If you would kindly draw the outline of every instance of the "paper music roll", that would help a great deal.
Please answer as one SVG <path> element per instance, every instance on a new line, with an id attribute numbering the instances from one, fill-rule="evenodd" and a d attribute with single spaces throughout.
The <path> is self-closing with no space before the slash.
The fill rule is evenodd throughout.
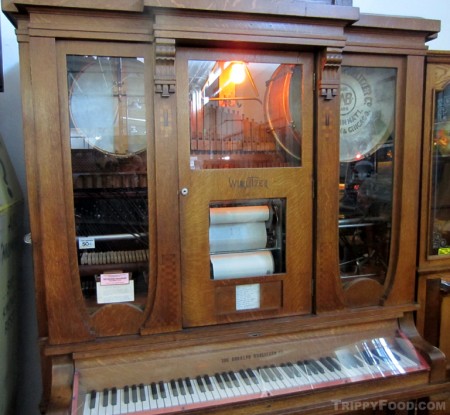
<path id="1" fill-rule="evenodd" d="M 252 250 L 265 248 L 267 244 L 267 233 L 265 225 L 265 222 L 250 222 L 248 223 L 218 224 L 210 226 L 209 232 L 210 252 Z"/>
<path id="2" fill-rule="evenodd" d="M 224 254 L 211 255 L 212 272 L 213 272 L 212 276 L 214 280 L 251 277 L 269 275 L 274 273 L 274 261 L 271 252 L 267 251 L 261 251 L 259 252 Z"/>
<path id="3" fill-rule="evenodd" d="M 210 208 L 210 225 L 217 224 L 243 223 L 252 222 L 263 222 L 268 220 L 270 216 L 270 211 L 268 206 L 239 206 L 235 207 L 230 207 Z"/>

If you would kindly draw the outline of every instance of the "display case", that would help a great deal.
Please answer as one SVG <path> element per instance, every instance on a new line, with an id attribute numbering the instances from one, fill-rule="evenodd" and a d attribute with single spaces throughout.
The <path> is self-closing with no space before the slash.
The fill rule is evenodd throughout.
<path id="1" fill-rule="evenodd" d="M 128 403 L 122 412 L 174 413 L 187 410 L 191 413 L 238 414 L 335 412 L 343 401 L 409 400 L 438 395 L 446 391 L 444 355 L 421 338 L 413 324 L 418 234 L 413 225 L 419 218 L 420 156 L 423 94 L 416 86 L 423 81 L 427 41 L 438 33 L 439 21 L 366 15 L 349 6 L 287 1 L 227 4 L 146 0 L 138 3 L 61 4 L 4 2 L 4 10 L 17 23 L 21 53 L 26 159 L 44 383 L 44 406 L 49 413 L 69 411 L 116 410 L 118 390 Z M 245 387 L 251 376 L 261 387 Z M 247 392 L 239 394 L 233 388 L 239 385 Z"/>
<path id="2" fill-rule="evenodd" d="M 421 230 L 419 267 L 418 298 L 422 306 L 418 313 L 417 319 L 418 327 L 425 338 L 433 344 L 447 348 L 445 334 L 448 330 L 448 324 L 446 316 L 448 308 L 448 280 L 450 276 L 450 257 L 448 228 L 450 223 L 449 208 L 449 197 L 450 191 L 448 185 L 449 156 L 450 84 L 450 56 L 448 52 L 433 51 L 428 54 L 427 61 L 426 92 L 424 126 L 424 142 L 422 188 Z M 447 364 L 447 374 L 449 369 Z"/>

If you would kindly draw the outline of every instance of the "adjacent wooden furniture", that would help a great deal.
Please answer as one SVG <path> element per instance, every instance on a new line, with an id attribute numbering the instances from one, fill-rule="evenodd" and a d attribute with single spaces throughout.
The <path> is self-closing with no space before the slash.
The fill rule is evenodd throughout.
<path id="1" fill-rule="evenodd" d="M 20 50 L 27 171 L 44 386 L 43 410 L 49 413 L 88 413 L 107 404 L 115 407 L 118 387 L 123 414 L 146 408 L 147 413 L 177 412 L 227 414 L 341 413 L 362 408 L 362 403 L 410 402 L 447 393 L 444 353 L 421 338 L 414 325 L 416 268 L 421 171 L 423 84 L 427 51 L 425 43 L 439 32 L 439 21 L 363 14 L 355 7 L 298 1 L 237 2 L 148 0 L 83 2 L 34 0 L 18 2 L 3 0 L 3 10 L 16 25 Z"/>
<path id="2" fill-rule="evenodd" d="M 450 219 L 448 209 L 449 188 L 448 184 L 449 132 L 448 102 L 450 58 L 448 52 L 432 51 L 427 55 L 427 70 L 425 94 L 424 141 L 422 186 L 421 231 L 420 246 L 418 291 L 419 301 L 422 306 L 418 313 L 417 326 L 424 337 L 433 344 L 439 345 L 448 352 L 448 287 L 450 258 L 448 229 Z M 450 368 L 447 363 L 447 374 Z"/>

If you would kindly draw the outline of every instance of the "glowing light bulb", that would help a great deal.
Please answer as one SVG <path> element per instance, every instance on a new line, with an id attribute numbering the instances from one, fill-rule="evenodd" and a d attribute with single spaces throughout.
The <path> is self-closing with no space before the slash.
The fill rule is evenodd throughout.
<path id="1" fill-rule="evenodd" d="M 235 84 L 240 84 L 245 81 L 246 75 L 245 64 L 243 63 L 233 63 L 231 67 L 230 80 Z"/>

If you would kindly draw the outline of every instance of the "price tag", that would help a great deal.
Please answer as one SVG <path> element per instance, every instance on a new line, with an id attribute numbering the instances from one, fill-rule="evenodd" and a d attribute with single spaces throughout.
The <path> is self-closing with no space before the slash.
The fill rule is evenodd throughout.
<path id="1" fill-rule="evenodd" d="M 85 237 L 81 237 L 78 239 L 79 249 L 95 249 L 95 239 L 93 238 Z"/>

